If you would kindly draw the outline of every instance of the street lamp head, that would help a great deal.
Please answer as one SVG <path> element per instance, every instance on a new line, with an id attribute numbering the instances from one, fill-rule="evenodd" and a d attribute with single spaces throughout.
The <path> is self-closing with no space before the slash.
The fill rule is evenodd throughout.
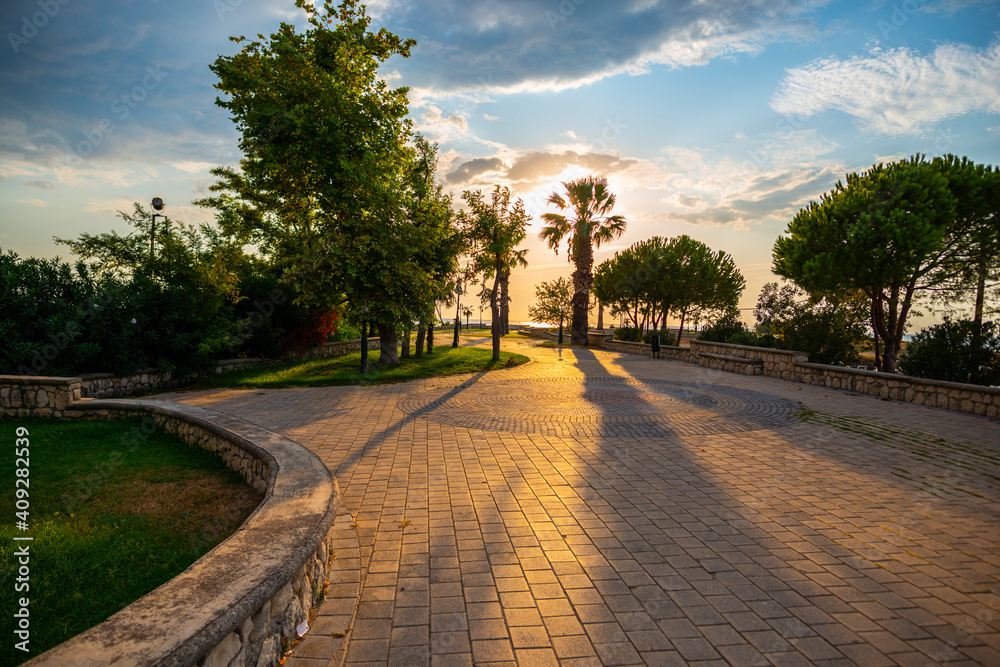
<path id="1" fill-rule="evenodd" d="M 163 210 L 164 207 L 164 203 L 161 197 L 154 197 L 152 200 L 151 205 L 154 210 L 159 211 Z"/>
<path id="2" fill-rule="evenodd" d="M 455 291 L 458 296 L 460 296 L 463 294 L 463 290 L 460 283 L 457 282 L 455 287 Z"/>

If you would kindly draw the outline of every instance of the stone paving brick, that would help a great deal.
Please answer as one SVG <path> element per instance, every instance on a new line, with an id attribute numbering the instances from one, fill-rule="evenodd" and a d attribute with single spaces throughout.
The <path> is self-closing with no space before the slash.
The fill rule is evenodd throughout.
<path id="1" fill-rule="evenodd" d="M 336 475 L 345 507 L 353 514 L 354 551 L 335 560 L 345 579 L 332 580 L 313 629 L 288 665 L 321 661 L 333 633 L 354 626 L 345 641 L 347 664 L 580 664 L 761 664 L 916 664 L 923 667 L 947 651 L 947 664 L 1000 664 L 1000 488 L 1000 422 L 762 377 L 724 373 L 686 364 L 598 351 L 536 348 L 529 340 L 503 343 L 526 351 L 537 362 L 510 370 L 385 386 L 171 394 L 169 399 L 235 414 L 297 441 L 316 452 Z"/>

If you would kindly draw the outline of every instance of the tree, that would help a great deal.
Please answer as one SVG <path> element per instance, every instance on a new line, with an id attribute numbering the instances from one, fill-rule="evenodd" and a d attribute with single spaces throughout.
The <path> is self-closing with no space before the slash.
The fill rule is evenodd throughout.
<path id="1" fill-rule="evenodd" d="M 617 252 L 613 258 L 601 263 L 597 269 L 594 280 L 594 291 L 598 299 L 609 306 L 613 317 L 625 315 L 637 330 L 641 328 L 640 317 L 649 313 L 649 284 L 656 276 L 660 265 L 654 263 L 660 260 L 650 252 L 650 245 L 646 242 L 640 242 L 623 251 Z"/>
<path id="2" fill-rule="evenodd" d="M 799 212 L 786 228 L 786 236 L 778 237 L 773 250 L 773 270 L 813 294 L 834 294 L 848 290 L 861 290 L 868 298 L 873 331 L 884 344 L 881 370 L 895 373 L 898 355 L 915 294 L 934 284 L 933 271 L 954 248 L 957 241 L 946 236 L 955 213 L 955 202 L 946 178 L 939 169 L 915 155 L 908 160 L 887 164 L 879 164 L 860 174 L 851 173 L 829 193 Z"/>
<path id="3" fill-rule="evenodd" d="M 678 345 L 682 337 L 685 320 L 688 316 L 707 317 L 736 309 L 746 282 L 730 254 L 723 251 L 713 251 L 705 244 L 685 235 L 670 240 L 667 258 L 676 264 L 670 279 L 657 297 L 664 300 L 664 313 L 669 309 L 680 314 Z"/>
<path id="4" fill-rule="evenodd" d="M 407 217 L 416 230 L 418 237 L 413 249 L 418 263 L 426 271 L 429 284 L 428 301 L 417 308 L 418 332 L 417 356 L 422 356 L 425 334 L 433 324 L 435 302 L 441 299 L 450 301 L 455 283 L 463 282 L 457 259 L 466 249 L 466 240 L 458 226 L 452 207 L 451 196 L 443 194 L 443 188 L 436 178 L 437 162 L 437 145 L 430 143 L 418 133 L 414 138 L 414 149 L 408 173 Z M 404 324 L 404 336 L 408 337 L 413 318 L 407 318 Z"/>
<path id="5" fill-rule="evenodd" d="M 528 308 L 529 317 L 535 322 L 544 323 L 553 323 L 558 322 L 560 338 L 562 344 L 563 322 L 566 314 L 572 312 L 572 301 L 573 291 L 571 282 L 562 276 L 553 281 L 544 281 L 535 286 L 536 298 L 536 304 Z"/>
<path id="6" fill-rule="evenodd" d="M 903 371 L 909 375 L 946 381 L 978 384 L 990 386 L 1000 383 L 1000 337 L 994 322 L 987 322 L 978 327 L 973 320 L 952 321 L 946 317 L 944 323 L 925 329 L 917 334 L 902 354 L 900 363 Z"/>
<path id="7" fill-rule="evenodd" d="M 284 268 L 286 277 L 295 283 L 299 303 L 327 310 L 350 306 L 358 322 L 377 322 L 382 351 L 379 364 L 383 366 L 397 362 L 396 331 L 435 298 L 441 287 L 434 270 L 429 270 L 419 249 L 427 239 L 426 229 L 411 222 L 406 207 L 414 151 L 405 148 L 409 132 L 407 88 L 390 89 L 377 70 L 392 55 L 408 56 L 414 40 L 403 40 L 383 28 L 373 33 L 363 5 L 356 0 L 342 0 L 336 9 L 329 0 L 320 9 L 298 0 L 295 5 L 306 12 L 312 28 L 299 35 L 293 25 L 282 23 L 274 35 L 244 44 L 243 36 L 232 40 L 244 46 L 235 56 L 220 56 L 210 68 L 220 78 L 215 87 L 228 96 L 216 103 L 230 111 L 240 133 L 240 169 L 221 168 L 214 171 L 221 180 L 211 188 L 220 195 L 201 201 L 220 211 L 220 227 L 245 243 L 259 242 Z"/>
<path id="8" fill-rule="evenodd" d="M 944 258 L 935 271 L 940 282 L 938 298 L 945 304 L 946 310 L 952 310 L 957 303 L 968 302 L 969 297 L 973 296 L 973 326 L 977 333 L 982 328 L 988 292 L 1000 283 L 1000 169 L 974 163 L 966 158 L 958 158 L 951 154 L 933 159 L 932 163 L 948 180 L 948 187 L 955 199 L 956 213 L 948 232 L 955 249 L 951 256 Z"/>
<path id="9" fill-rule="evenodd" d="M 473 259 L 472 264 L 475 272 L 493 278 L 493 285 L 489 292 L 490 298 L 493 362 L 500 359 L 500 338 L 502 331 L 500 300 L 500 286 L 505 270 L 509 272 L 512 263 L 517 252 L 516 247 L 525 239 L 527 223 L 532 219 L 524 210 L 524 203 L 520 198 L 512 205 L 510 201 L 510 190 L 506 187 L 496 186 L 488 203 L 484 198 L 481 191 L 464 191 L 462 197 L 470 210 L 459 212 L 459 220 L 471 245 Z"/>
<path id="10" fill-rule="evenodd" d="M 756 323 L 756 332 L 763 334 L 774 334 L 780 324 L 794 316 L 797 300 L 802 300 L 805 296 L 793 285 L 788 284 L 780 286 L 777 282 L 768 282 L 762 287 L 753 313 Z"/>
<path id="11" fill-rule="evenodd" d="M 667 240 L 658 236 L 639 242 L 599 266 L 595 280 L 595 292 L 598 298 L 612 307 L 612 315 L 626 314 L 640 332 L 648 327 L 656 328 L 661 319 L 665 328 L 667 315 L 672 312 L 679 317 L 682 330 L 687 316 L 720 314 L 737 306 L 745 281 L 731 256 L 722 251 L 714 251 L 703 243 L 683 235 Z"/>
<path id="12" fill-rule="evenodd" d="M 626 222 L 622 215 L 611 215 L 617 198 L 609 191 L 607 179 L 588 176 L 568 183 L 563 183 L 566 193 L 566 198 L 556 192 L 551 194 L 547 201 L 562 211 L 571 209 L 573 217 L 551 212 L 543 214 L 542 218 L 547 224 L 538 235 L 556 253 L 563 239 L 567 240 L 569 261 L 574 262 L 573 282 L 574 286 L 571 343 L 587 345 L 589 293 L 593 283 L 593 249 L 620 237 L 625 232 Z"/>

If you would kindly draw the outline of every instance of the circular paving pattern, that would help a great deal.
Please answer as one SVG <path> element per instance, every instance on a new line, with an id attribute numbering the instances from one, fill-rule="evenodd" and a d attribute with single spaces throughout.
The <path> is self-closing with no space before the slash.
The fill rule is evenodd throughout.
<path id="1" fill-rule="evenodd" d="M 600 377 L 509 380 L 497 382 L 479 382 L 454 388 L 429 390 L 401 398 L 398 405 L 404 412 L 436 422 L 482 430 L 569 436 L 628 437 L 650 437 L 678 435 L 707 435 L 779 428 L 799 421 L 799 404 L 791 400 L 747 389 L 652 379 L 644 380 L 602 376 Z"/>

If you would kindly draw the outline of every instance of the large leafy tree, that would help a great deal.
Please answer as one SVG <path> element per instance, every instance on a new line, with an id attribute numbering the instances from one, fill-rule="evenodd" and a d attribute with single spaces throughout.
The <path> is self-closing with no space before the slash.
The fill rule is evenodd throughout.
<path id="1" fill-rule="evenodd" d="M 616 196 L 609 190 L 607 178 L 588 176 L 563 184 L 566 194 L 552 193 L 547 200 L 561 211 L 569 210 L 570 214 L 547 212 L 541 216 L 547 225 L 539 232 L 539 238 L 556 252 L 565 238 L 568 246 L 568 258 L 575 266 L 573 277 L 574 291 L 571 341 L 575 344 L 587 344 L 589 294 L 593 284 L 593 249 L 618 238 L 624 233 L 626 226 L 625 217 L 611 214 L 616 202 Z"/>
<path id="2" fill-rule="evenodd" d="M 648 281 L 652 278 L 652 273 L 647 264 L 654 259 L 648 252 L 648 246 L 639 243 L 623 251 L 617 252 L 614 257 L 601 263 L 597 268 L 594 280 L 594 292 L 601 303 L 609 306 L 612 317 L 623 316 L 627 317 L 635 328 L 639 328 L 641 320 L 649 311 Z"/>
<path id="3" fill-rule="evenodd" d="M 462 197 L 469 210 L 459 212 L 459 219 L 471 247 L 473 271 L 493 279 L 489 294 L 492 324 L 492 338 L 493 360 L 498 361 L 500 357 L 500 338 L 502 334 L 501 300 L 501 284 L 505 271 L 509 273 L 510 267 L 517 262 L 517 246 L 525 239 L 527 224 L 531 219 L 524 209 L 524 202 L 519 197 L 512 205 L 510 190 L 506 187 L 496 186 L 488 202 L 480 191 L 464 191 Z"/>
<path id="4" fill-rule="evenodd" d="M 686 235 L 682 235 L 671 240 L 666 249 L 669 276 L 662 287 L 655 293 L 657 298 L 662 300 L 664 312 L 672 311 L 680 317 L 678 344 L 683 336 L 685 320 L 690 317 L 709 316 L 735 309 L 745 286 L 745 280 L 731 255 L 723 251 L 713 251 L 709 246 Z"/>
<path id="5" fill-rule="evenodd" d="M 405 203 L 413 154 L 406 146 L 409 135 L 407 88 L 391 88 L 378 75 L 378 67 L 393 55 L 407 56 L 414 41 L 401 39 L 383 28 L 373 33 L 364 7 L 355 0 L 343 0 L 335 9 L 329 0 L 320 8 L 300 0 L 295 5 L 307 13 L 311 29 L 299 34 L 293 25 L 282 23 L 276 33 L 248 43 L 244 36 L 232 39 L 243 47 L 235 56 L 220 56 L 210 68 L 220 78 L 215 87 L 227 96 L 216 103 L 230 111 L 240 133 L 240 169 L 221 168 L 214 171 L 220 180 L 212 189 L 218 194 L 200 202 L 220 210 L 219 222 L 225 232 L 273 253 L 296 288 L 298 301 L 308 306 L 327 310 L 350 305 L 355 320 L 377 323 L 382 345 L 381 366 L 397 361 L 396 333 L 400 326 L 433 299 L 438 286 L 434 270 L 427 270 L 418 247 L 427 239 L 426 228 L 411 222 Z"/>
<path id="6" fill-rule="evenodd" d="M 934 285 L 934 271 L 954 249 L 960 237 L 949 237 L 948 231 L 955 217 L 955 199 L 941 170 L 918 155 L 907 160 L 876 165 L 860 174 L 851 173 L 830 192 L 798 213 L 775 243 L 773 251 L 773 272 L 793 281 L 811 294 L 836 294 L 851 290 L 862 291 L 869 301 L 873 330 L 884 345 L 880 370 L 894 373 L 908 316 L 918 291 Z"/>
<path id="7" fill-rule="evenodd" d="M 680 319 L 681 330 L 687 317 L 720 313 L 736 307 L 745 285 L 745 280 L 728 253 L 712 250 L 709 246 L 685 235 L 669 239 L 654 237 L 637 243 L 599 266 L 595 282 L 595 292 L 600 300 L 612 306 L 612 314 L 626 314 L 636 328 L 656 327 L 661 319 L 665 328 L 667 315 L 672 313 Z"/>

